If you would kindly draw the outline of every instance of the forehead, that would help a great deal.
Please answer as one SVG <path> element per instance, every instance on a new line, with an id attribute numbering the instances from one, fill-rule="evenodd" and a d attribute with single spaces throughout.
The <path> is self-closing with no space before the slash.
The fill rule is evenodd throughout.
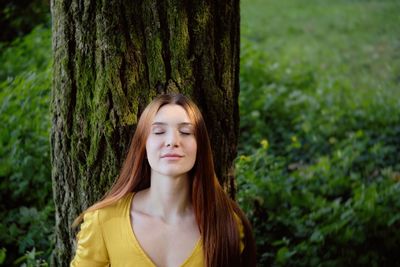
<path id="1" fill-rule="evenodd" d="M 156 123 L 179 124 L 184 123 L 192 123 L 192 121 L 185 109 L 182 106 L 174 104 L 166 104 L 160 108 L 153 119 L 153 124 Z"/>

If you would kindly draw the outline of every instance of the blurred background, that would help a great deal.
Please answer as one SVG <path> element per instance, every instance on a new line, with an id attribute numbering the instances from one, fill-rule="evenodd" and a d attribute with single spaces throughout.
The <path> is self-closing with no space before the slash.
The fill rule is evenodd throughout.
<path id="1" fill-rule="evenodd" d="M 242 0 L 241 5 L 241 29 L 240 96 L 241 136 L 236 166 L 239 202 L 253 224 L 258 250 L 259 266 L 400 266 L 400 260 L 396 257 L 400 244 L 400 100 L 400 0 Z M 51 23 L 49 2 L 34 0 L 30 1 L 1 1 L 0 6 L 0 203 L 0 266 L 48 266 L 53 243 L 54 208 L 52 201 L 49 132 L 51 127 L 49 104 L 51 81 Z"/>

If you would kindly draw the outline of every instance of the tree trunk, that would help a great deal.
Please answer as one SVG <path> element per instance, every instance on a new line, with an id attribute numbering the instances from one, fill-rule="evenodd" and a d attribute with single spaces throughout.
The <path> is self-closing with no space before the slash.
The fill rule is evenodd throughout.
<path id="1" fill-rule="evenodd" d="M 56 208 L 56 246 L 52 264 L 56 266 L 67 266 L 74 252 L 73 243 L 76 234 L 70 227 L 77 215 L 100 198 L 117 176 L 139 116 L 144 108 L 154 96 L 164 92 L 180 92 L 189 96 L 199 105 L 206 121 L 213 148 L 217 174 L 227 191 L 234 197 L 233 160 L 236 155 L 239 121 L 238 104 L 239 82 L 239 0 L 201 1 L 165 1 L 147 0 L 139 1 L 51 0 L 51 8 L 53 23 L 53 41 L 54 63 L 53 70 L 51 150 L 53 191 Z"/>

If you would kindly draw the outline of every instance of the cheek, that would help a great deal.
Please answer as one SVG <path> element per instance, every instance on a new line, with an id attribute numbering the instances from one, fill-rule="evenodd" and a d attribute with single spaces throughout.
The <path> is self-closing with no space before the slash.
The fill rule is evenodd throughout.
<path id="1" fill-rule="evenodd" d="M 146 148 L 150 148 L 149 149 L 156 147 L 159 142 L 156 137 L 150 135 L 147 139 L 146 144 Z"/>
<path id="2" fill-rule="evenodd" d="M 194 158 L 195 156 L 196 158 L 197 150 L 197 144 L 195 140 L 191 146 L 191 152 Z"/>
<path id="3" fill-rule="evenodd" d="M 150 148 L 149 138 L 148 140 L 147 138 L 146 143 L 146 147 L 145 145 L 146 152 L 148 155 Z"/>
<path id="4" fill-rule="evenodd" d="M 153 154 L 155 149 L 156 144 L 152 138 L 148 138 L 146 142 L 146 152 L 148 157 L 151 156 L 152 152 Z"/>

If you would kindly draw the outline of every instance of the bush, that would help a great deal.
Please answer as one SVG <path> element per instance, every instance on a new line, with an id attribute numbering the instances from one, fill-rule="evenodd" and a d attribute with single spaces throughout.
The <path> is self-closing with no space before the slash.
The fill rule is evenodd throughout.
<path id="1" fill-rule="evenodd" d="M 51 45 L 50 30 L 39 26 L 31 33 L 25 37 L 16 41 L 2 53 L 1 58 L 0 78 L 1 76 L 0 91 L 1 113 L 0 122 L 3 126 L 0 130 L 0 178 L 0 189 L 2 193 L 0 199 L 0 215 L 3 219 L 0 223 L 0 240 L 5 249 L 5 263 L 9 265 L 17 258 L 27 251 L 36 250 L 35 254 L 47 259 L 51 252 L 53 227 L 54 223 L 54 210 L 51 189 L 51 175 L 49 137 L 50 126 L 49 109 L 49 97 L 51 85 Z"/>
<path id="2" fill-rule="evenodd" d="M 244 39 L 242 45 L 240 110 L 241 114 L 241 128 L 240 155 L 236 162 L 238 185 L 238 200 L 253 224 L 258 248 L 259 264 L 265 266 L 392 266 L 400 264 L 399 259 L 394 256 L 400 244 L 400 233 L 396 230 L 400 225 L 400 199 L 400 155 L 395 151 L 400 151 L 400 103 L 381 92 L 370 91 L 364 94 L 355 94 L 354 89 L 339 81 L 323 86 L 313 76 L 309 66 L 305 65 L 298 68 L 279 66 L 273 62 L 259 49 Z"/>

